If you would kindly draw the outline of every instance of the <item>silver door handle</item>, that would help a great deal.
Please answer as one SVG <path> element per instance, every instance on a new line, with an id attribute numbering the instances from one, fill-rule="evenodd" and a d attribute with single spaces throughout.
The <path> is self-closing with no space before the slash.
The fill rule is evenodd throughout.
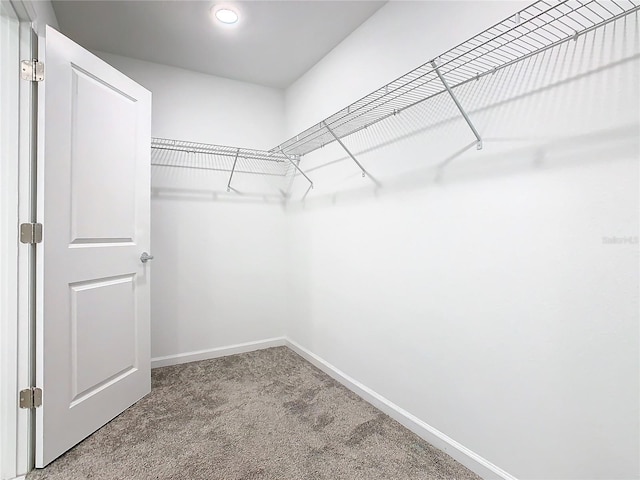
<path id="1" fill-rule="evenodd" d="M 154 258 L 154 256 L 147 253 L 148 252 L 143 252 L 140 258 L 140 259 L 142 263 L 146 263 L 147 261 L 155 259 Z"/>

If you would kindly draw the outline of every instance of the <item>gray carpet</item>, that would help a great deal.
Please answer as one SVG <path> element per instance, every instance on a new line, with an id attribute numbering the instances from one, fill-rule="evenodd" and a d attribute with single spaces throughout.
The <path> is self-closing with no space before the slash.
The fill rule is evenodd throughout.
<path id="1" fill-rule="evenodd" d="M 152 370 L 152 393 L 44 469 L 31 472 L 27 480 L 118 479 L 261 480 L 412 479 L 478 479 L 478 477 L 444 453 L 436 449 L 305 361 L 285 346 L 238 355 Z"/>

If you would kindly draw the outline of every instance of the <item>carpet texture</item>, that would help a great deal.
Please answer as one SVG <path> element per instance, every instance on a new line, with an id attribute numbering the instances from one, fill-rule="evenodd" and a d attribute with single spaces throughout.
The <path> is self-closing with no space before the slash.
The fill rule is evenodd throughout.
<path id="1" fill-rule="evenodd" d="M 351 479 L 357 480 L 474 479 L 479 478 L 446 454 L 434 448 L 285 347 L 279 347 L 243 354 L 152 370 L 152 392 L 129 409 L 44 469 L 28 474 L 28 480 L 70 480 L 81 479 L 136 480 L 157 479 L 224 480 L 322 480 Z"/>

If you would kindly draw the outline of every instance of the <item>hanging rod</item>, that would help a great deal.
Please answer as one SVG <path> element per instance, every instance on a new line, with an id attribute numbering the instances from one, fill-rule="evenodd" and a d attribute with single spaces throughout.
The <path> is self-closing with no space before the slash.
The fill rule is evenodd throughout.
<path id="1" fill-rule="evenodd" d="M 639 0 L 609 0 L 605 2 L 594 0 L 540 0 L 406 74 L 360 99 L 276 147 L 270 151 L 302 156 L 337 140 L 348 136 L 427 100 L 490 74 L 583 35 L 593 30 L 639 10 Z M 449 90 L 440 79 L 442 74 L 449 81 Z"/>

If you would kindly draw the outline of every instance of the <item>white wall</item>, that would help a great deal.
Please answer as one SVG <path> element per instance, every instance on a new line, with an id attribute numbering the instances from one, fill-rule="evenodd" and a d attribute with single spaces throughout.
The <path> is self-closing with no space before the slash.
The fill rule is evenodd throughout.
<path id="1" fill-rule="evenodd" d="M 158 137 L 259 149 L 268 149 L 282 139 L 284 118 L 284 94 L 281 90 L 204 74 L 101 52 L 94 52 L 100 57 L 128 75 L 153 93 L 152 135 Z"/>
<path id="2" fill-rule="evenodd" d="M 626 479 L 639 477 L 639 391 L 638 244 L 639 71 L 636 17 L 632 18 L 460 89 L 458 93 L 485 139 L 484 151 L 475 152 L 472 135 L 448 98 L 440 97 L 346 140 L 361 161 L 384 185 L 376 192 L 340 148 L 328 147 L 303 159 L 302 165 L 316 184 L 305 205 L 292 206 L 289 224 L 291 305 L 288 337 L 518 479 Z M 485 27 L 491 16 L 506 17 L 515 10 L 514 5 L 452 2 L 390 2 L 287 91 L 287 132 L 295 133 Z M 609 244 L 610 237 L 624 238 L 636 243 Z M 400 143 L 382 144 L 402 135 L 408 137 Z M 299 181 L 297 193 L 304 192 L 304 181 Z"/>
<path id="3" fill-rule="evenodd" d="M 171 356 L 281 336 L 285 309 L 284 275 L 285 249 L 283 238 L 285 215 L 280 206 L 260 201 L 241 201 L 236 195 L 226 195 L 227 173 L 159 167 L 152 167 L 151 235 L 153 260 L 152 267 L 152 358 Z M 253 148 L 269 148 L 281 138 L 283 125 L 283 91 L 98 52 L 99 56 L 150 90 L 153 95 L 152 136 Z M 263 190 L 268 193 L 276 190 L 266 183 Z M 236 175 L 235 182 L 244 182 L 242 175 Z"/>

